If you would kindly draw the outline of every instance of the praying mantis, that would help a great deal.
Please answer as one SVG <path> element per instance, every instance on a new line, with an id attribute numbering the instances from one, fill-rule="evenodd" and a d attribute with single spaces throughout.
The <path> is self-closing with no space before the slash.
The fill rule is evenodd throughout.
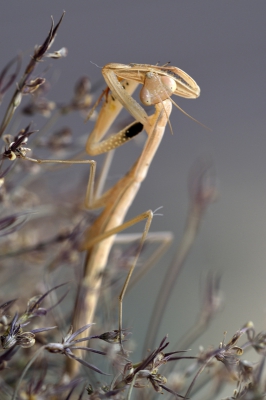
<path id="1" fill-rule="evenodd" d="M 112 331 L 118 335 L 114 340 L 119 344 L 122 354 L 126 355 L 122 345 L 124 335 L 122 327 L 122 310 L 123 300 L 139 256 L 149 231 L 153 216 L 153 212 L 149 210 L 124 223 L 125 216 L 147 174 L 150 165 L 162 139 L 167 123 L 172 131 L 170 117 L 172 109 L 172 104 L 180 108 L 171 98 L 173 94 L 186 98 L 197 98 L 200 94 L 200 89 L 194 80 L 182 70 L 168 65 L 160 66 L 154 66 L 146 64 L 131 64 L 127 65 L 111 63 L 106 65 L 101 71 L 108 87 L 105 93 L 105 99 L 93 130 L 87 141 L 86 150 L 89 156 L 94 156 L 104 153 L 111 154 L 111 150 L 115 149 L 128 141 L 137 135 L 144 129 L 147 134 L 147 139 L 140 155 L 127 174 L 102 195 L 99 183 L 95 191 L 94 184 L 96 165 L 95 160 L 44 160 L 28 157 L 27 153 L 30 149 L 24 147 L 32 133 L 29 126 L 15 137 L 6 134 L 4 138 L 8 146 L 1 156 L 14 160 L 20 158 L 39 163 L 90 164 L 90 171 L 85 200 L 85 204 L 88 209 L 103 208 L 101 214 L 86 231 L 79 249 L 86 252 L 83 276 L 79 286 L 72 320 L 74 331 L 84 331 L 82 327 L 90 325 L 93 321 L 100 294 L 102 279 L 112 245 L 116 234 L 141 221 L 145 221 L 145 226 L 133 261 L 119 296 L 119 323 L 118 330 Z M 5 131 L 24 94 L 33 92 L 44 80 L 39 78 L 34 80 L 29 80 L 36 65 L 43 57 L 52 43 L 63 16 L 55 27 L 53 22 L 47 38 L 42 46 L 36 47 L 32 58 L 17 86 L 6 112 L 1 126 L 0 135 Z M 109 128 L 117 117 L 123 107 L 134 117 L 135 121 L 117 133 L 104 139 Z M 133 92 L 141 83 L 140 100 L 145 106 L 154 106 L 155 110 L 153 114 L 149 116 L 144 109 L 132 96 Z M 63 379 L 75 376 L 78 370 L 78 363 L 69 358 Z M 58 57 L 59 51 L 49 55 Z M 78 342 L 83 341 L 81 337 Z"/>
<path id="2" fill-rule="evenodd" d="M 200 88 L 188 74 L 178 68 L 170 66 L 154 66 L 146 64 L 131 64 L 127 65 L 112 63 L 107 65 L 101 70 L 108 87 L 106 98 L 92 132 L 87 141 L 86 150 L 89 155 L 93 156 L 107 152 L 120 146 L 138 134 L 144 129 L 148 137 L 140 156 L 126 175 L 120 179 L 117 183 L 98 198 L 94 196 L 94 184 L 95 164 L 92 165 L 86 196 L 86 205 L 89 209 L 102 207 L 103 211 L 87 231 L 80 250 L 87 251 L 84 268 L 83 278 L 77 295 L 73 320 L 74 329 L 83 325 L 93 319 L 99 296 L 103 274 L 111 248 L 115 239 L 116 234 L 141 221 L 146 220 L 139 247 L 119 296 L 119 341 L 122 342 L 122 309 L 123 299 L 143 245 L 148 233 L 153 216 L 152 210 L 147 211 L 128 221 L 123 223 L 126 214 L 147 174 L 150 165 L 161 141 L 167 124 L 172 110 L 172 103 L 176 105 L 170 97 L 174 94 L 189 99 L 197 98 L 200 94 Z M 103 139 L 109 128 L 123 107 L 135 118 L 134 122 L 115 134 Z M 140 99 L 143 104 L 155 107 L 155 112 L 149 117 L 144 108 L 131 96 L 139 84 L 141 84 Z M 77 372 L 78 365 L 69 360 L 66 371 L 69 376 L 74 376 Z"/>

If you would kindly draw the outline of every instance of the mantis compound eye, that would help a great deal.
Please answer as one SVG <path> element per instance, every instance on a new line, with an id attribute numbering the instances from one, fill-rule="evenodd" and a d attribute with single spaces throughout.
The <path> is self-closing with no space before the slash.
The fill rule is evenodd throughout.
<path id="1" fill-rule="evenodd" d="M 171 96 L 175 91 L 177 86 L 175 81 L 172 77 L 166 76 L 159 76 L 151 72 L 147 72 L 144 84 L 140 92 L 140 99 L 143 104 L 148 105 L 153 105 L 161 102 L 165 100 Z"/>

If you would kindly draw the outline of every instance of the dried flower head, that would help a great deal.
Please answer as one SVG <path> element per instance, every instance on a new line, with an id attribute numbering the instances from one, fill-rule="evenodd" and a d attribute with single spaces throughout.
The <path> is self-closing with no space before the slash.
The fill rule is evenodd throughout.
<path id="1" fill-rule="evenodd" d="M 30 128 L 30 123 L 26 128 L 21 130 L 14 138 L 10 135 L 5 135 L 4 138 L 5 142 L 8 144 L 8 148 L 4 150 L 3 157 L 4 157 L 8 158 L 13 161 L 17 158 L 25 158 L 27 152 L 32 150 L 28 148 L 24 147 L 24 146 L 28 141 L 29 136 L 37 131 L 31 131 Z"/>
<path id="2" fill-rule="evenodd" d="M 32 347 L 35 343 L 35 334 L 38 333 L 51 330 L 56 328 L 55 326 L 53 327 L 41 328 L 33 329 L 27 332 L 23 332 L 23 327 L 28 324 L 19 324 L 18 319 L 18 313 L 16 313 L 13 319 L 4 333 L 0 338 L 3 349 L 9 349 L 16 345 L 25 348 Z"/>
<path id="3" fill-rule="evenodd" d="M 120 381 L 116 382 L 113 388 L 115 390 L 123 390 L 129 385 L 131 391 L 133 387 L 140 388 L 145 388 L 149 382 L 157 393 L 163 393 L 163 389 L 177 397 L 184 398 L 165 385 L 167 382 L 167 378 L 162 375 L 158 372 L 159 368 L 167 363 L 168 361 L 181 359 L 185 357 L 177 357 L 172 355 L 183 352 L 184 351 L 177 351 L 168 353 L 164 353 L 163 350 L 168 346 L 169 342 L 166 342 L 168 336 L 165 336 L 158 347 L 152 352 L 141 362 L 134 366 L 131 362 L 127 363 L 124 369 L 123 377 Z"/>
<path id="4" fill-rule="evenodd" d="M 40 77 L 37 78 L 33 79 L 32 79 L 27 82 L 24 87 L 22 93 L 25 94 L 31 94 L 38 90 L 40 86 L 41 86 L 45 83 L 45 79 Z"/>
<path id="5" fill-rule="evenodd" d="M 62 343 L 50 343 L 45 346 L 45 349 L 51 353 L 55 353 L 62 354 L 77 361 L 81 364 L 99 373 L 104 375 L 108 375 L 95 366 L 78 357 L 76 357 L 72 351 L 76 349 L 83 350 L 103 355 L 107 354 L 104 352 L 87 347 L 81 346 L 77 346 L 76 344 L 81 342 L 88 341 L 92 337 L 87 337 L 80 339 L 75 339 L 77 336 L 93 325 L 92 323 L 91 323 L 84 326 L 73 333 L 73 327 L 71 326 L 66 336 L 62 339 Z"/>
<path id="6" fill-rule="evenodd" d="M 91 336 L 91 339 L 94 338 L 100 339 L 106 342 L 113 344 L 118 344 L 126 340 L 127 339 L 125 339 L 127 335 L 132 334 L 126 329 L 122 329 L 121 333 L 119 330 L 117 330 L 109 331 L 102 334 L 98 335 Z"/>
<path id="7" fill-rule="evenodd" d="M 66 285 L 68 283 L 63 283 L 52 288 L 46 292 L 42 295 L 38 295 L 33 297 L 28 301 L 26 310 L 20 317 L 18 323 L 23 324 L 33 317 L 42 316 L 46 315 L 47 313 L 63 301 L 63 300 L 66 296 L 68 292 L 68 290 L 57 302 L 57 303 L 52 306 L 48 308 L 41 308 L 40 306 L 43 301 L 50 293 L 59 288 Z"/>

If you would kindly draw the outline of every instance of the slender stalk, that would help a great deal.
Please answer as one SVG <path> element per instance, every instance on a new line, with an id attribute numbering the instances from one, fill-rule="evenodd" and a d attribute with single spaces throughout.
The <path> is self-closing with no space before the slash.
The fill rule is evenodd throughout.
<path id="1" fill-rule="evenodd" d="M 16 400 L 19 388 L 21 383 L 30 367 L 33 363 L 38 357 L 45 348 L 47 346 L 45 345 L 41 347 L 36 352 L 33 357 L 26 366 L 23 371 L 19 379 L 12 397 L 12 400 Z"/>

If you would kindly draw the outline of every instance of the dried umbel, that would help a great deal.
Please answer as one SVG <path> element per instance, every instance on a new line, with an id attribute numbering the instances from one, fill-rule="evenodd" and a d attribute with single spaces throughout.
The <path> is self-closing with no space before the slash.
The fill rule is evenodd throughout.
<path id="1" fill-rule="evenodd" d="M 35 296 L 28 301 L 26 310 L 19 318 L 19 323 L 24 323 L 35 317 L 42 316 L 44 316 L 55 307 L 63 301 L 63 300 L 66 296 L 68 292 L 68 289 L 65 293 L 54 305 L 48 308 L 39 307 L 44 300 L 49 294 L 57 289 L 66 285 L 67 285 L 67 283 L 63 283 L 52 288 L 46 292 L 44 294 Z"/>
<path id="2" fill-rule="evenodd" d="M 5 331 L 1 336 L 1 344 L 3 349 L 9 349 L 16 345 L 25 348 L 32 347 L 35 343 L 35 334 L 38 333 L 48 331 L 56 328 L 55 326 L 51 327 L 33 329 L 27 332 L 23 332 L 23 327 L 28 324 L 20 324 L 18 320 L 18 313 L 16 313 L 13 319 Z"/>
<path id="3" fill-rule="evenodd" d="M 2 335 L 1 336 L 1 344 L 3 349 L 9 349 L 16 345 L 20 346 L 23 348 L 27 348 L 32 347 L 35 343 L 35 336 L 33 332 L 23 332 L 23 330 L 19 324 L 18 326 L 12 327 L 12 326 Z"/>
<path id="4" fill-rule="evenodd" d="M 43 308 L 40 308 L 40 305 L 47 296 L 53 291 L 65 285 L 67 285 L 64 283 L 53 288 L 48 291 L 42 295 L 35 296 L 28 301 L 27 308 L 25 312 L 20 315 L 16 312 L 11 322 L 8 324 L 6 316 L 4 320 L 2 316 L 2 322 L 4 329 L 1 336 L 0 336 L 2 348 L 5 349 L 9 349 L 15 346 L 19 346 L 25 348 L 32 347 L 35 343 L 35 334 L 51 330 L 56 328 L 55 326 L 51 327 L 30 329 L 31 330 L 25 332 L 24 328 L 27 326 L 32 318 L 46 315 L 47 313 L 62 301 L 65 297 L 67 293 L 62 296 L 55 305 L 47 309 Z M 4 303 L 0 308 L 3 314 L 7 311 L 10 306 L 16 301 L 11 299 L 11 301 Z"/>
<path id="5" fill-rule="evenodd" d="M 104 375 L 108 375 L 95 366 L 78 357 L 76 357 L 72 351 L 76 349 L 78 350 L 82 350 L 103 355 L 106 355 L 106 353 L 99 350 L 97 350 L 84 346 L 76 345 L 81 342 L 86 342 L 94 337 L 87 337 L 79 339 L 76 339 L 76 337 L 86 330 L 91 327 L 92 324 L 88 324 L 73 333 L 73 327 L 71 326 L 66 336 L 62 339 L 62 343 L 50 343 L 45 346 L 45 349 L 49 352 L 54 353 L 63 354 L 72 359 L 77 361 L 81 364 L 99 373 Z"/>
<path id="6" fill-rule="evenodd" d="M 142 361 L 136 364 L 129 362 L 126 363 L 123 371 L 120 377 L 116 378 L 112 383 L 111 387 L 105 389 L 105 397 L 114 397 L 123 391 L 128 390 L 128 398 L 130 398 L 133 388 L 143 389 L 151 385 L 156 393 L 163 393 L 164 390 L 179 398 L 183 398 L 183 396 L 176 393 L 170 388 L 166 386 L 167 378 L 159 373 L 159 369 L 164 366 L 170 361 L 174 361 L 193 357 L 176 356 L 177 353 L 183 353 L 183 351 L 177 351 L 166 353 L 163 350 L 170 344 L 166 341 L 168 336 L 165 336 L 158 347 L 153 351 Z M 101 388 L 94 390 L 91 386 L 89 391 L 90 399 L 96 399 L 97 395 L 102 398 Z"/>
<path id="7" fill-rule="evenodd" d="M 31 131 L 30 129 L 30 125 L 28 125 L 25 129 L 21 130 L 14 138 L 10 135 L 5 135 L 3 138 L 6 143 L 9 147 L 4 151 L 3 156 L 4 157 L 8 158 L 13 161 L 17 158 L 25 158 L 27 153 L 31 151 L 29 148 L 24 147 L 26 143 L 27 144 L 29 136 L 33 134 L 36 131 Z"/>

